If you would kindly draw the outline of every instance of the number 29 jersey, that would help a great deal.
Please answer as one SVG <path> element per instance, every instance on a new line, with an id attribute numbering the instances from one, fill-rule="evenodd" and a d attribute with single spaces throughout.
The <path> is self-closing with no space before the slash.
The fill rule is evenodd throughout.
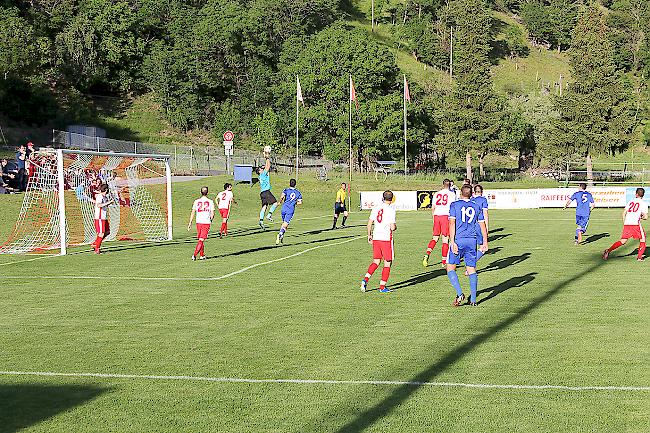
<path id="1" fill-rule="evenodd" d="M 373 233 L 373 240 L 378 241 L 392 241 L 392 235 L 391 224 L 396 224 L 396 212 L 393 206 L 383 203 L 373 209 L 370 216 L 370 220 L 372 220 L 374 224 Z"/>
<path id="2" fill-rule="evenodd" d="M 449 219 L 455 219 L 455 225 L 456 229 L 455 238 L 456 240 L 467 239 L 477 240 L 478 229 L 480 231 L 479 222 L 484 221 L 484 216 L 480 205 L 475 202 L 468 200 L 462 199 L 451 204 Z"/>
<path id="3" fill-rule="evenodd" d="M 433 205 L 435 206 L 434 211 L 434 216 L 450 216 L 450 206 L 456 199 L 456 194 L 448 189 L 443 189 L 433 194 Z"/>

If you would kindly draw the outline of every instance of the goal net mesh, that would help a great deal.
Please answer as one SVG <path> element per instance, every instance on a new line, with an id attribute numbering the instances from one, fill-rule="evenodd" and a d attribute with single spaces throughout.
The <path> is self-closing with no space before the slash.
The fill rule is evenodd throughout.
<path id="1" fill-rule="evenodd" d="M 168 239 L 167 218 L 167 198 L 165 161 L 144 155 L 129 157 L 106 154 L 73 153 L 69 151 L 63 154 L 66 227 L 66 245 L 71 246 L 89 244 L 95 240 L 94 214 L 95 208 L 93 197 L 100 183 L 108 184 L 108 198 L 114 201 L 107 209 L 110 231 L 105 241 L 118 240 L 160 241 Z M 8 254 L 55 251 L 61 247 L 57 153 L 53 151 L 40 151 L 34 153 L 30 159 L 30 177 L 18 219 L 7 241 L 0 246 L 0 253 Z"/>

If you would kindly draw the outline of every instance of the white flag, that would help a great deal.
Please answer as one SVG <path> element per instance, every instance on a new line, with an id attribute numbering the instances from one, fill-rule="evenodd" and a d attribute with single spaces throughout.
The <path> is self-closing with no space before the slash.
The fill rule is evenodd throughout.
<path id="1" fill-rule="evenodd" d="M 301 87 L 298 76 L 297 78 L 297 100 L 301 102 L 303 105 L 304 107 L 304 101 L 302 93 Z"/>

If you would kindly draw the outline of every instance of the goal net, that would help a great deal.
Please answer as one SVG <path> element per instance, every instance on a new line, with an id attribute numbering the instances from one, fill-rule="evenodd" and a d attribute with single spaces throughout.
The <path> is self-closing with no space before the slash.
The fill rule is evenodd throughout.
<path id="1" fill-rule="evenodd" d="M 92 243 L 96 236 L 94 222 L 94 194 L 103 182 L 109 187 L 108 198 L 114 202 L 107 207 L 110 232 L 106 237 L 105 241 L 118 240 L 161 241 L 172 239 L 171 190 L 171 175 L 168 156 L 161 155 L 128 154 L 67 150 L 41 150 L 31 155 L 29 166 L 29 181 L 18 218 L 8 240 L 0 246 L 0 254 L 18 254 L 38 251 L 49 252 L 59 251 L 66 255 L 67 247 Z"/>

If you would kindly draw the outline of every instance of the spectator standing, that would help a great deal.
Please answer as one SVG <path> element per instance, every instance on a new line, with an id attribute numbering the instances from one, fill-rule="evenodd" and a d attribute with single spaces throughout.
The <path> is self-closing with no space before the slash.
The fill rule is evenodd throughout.
<path id="1" fill-rule="evenodd" d="M 18 171 L 17 176 L 18 190 L 24 192 L 26 189 L 27 184 L 26 163 L 27 158 L 26 155 L 26 147 L 22 145 L 18 147 L 16 154 L 16 163 Z"/>
<path id="2" fill-rule="evenodd" d="M 0 164 L 2 171 L 2 177 L 5 182 L 15 189 L 17 188 L 17 175 L 18 171 L 15 167 L 15 165 L 10 164 L 7 159 L 0 160 Z"/>

